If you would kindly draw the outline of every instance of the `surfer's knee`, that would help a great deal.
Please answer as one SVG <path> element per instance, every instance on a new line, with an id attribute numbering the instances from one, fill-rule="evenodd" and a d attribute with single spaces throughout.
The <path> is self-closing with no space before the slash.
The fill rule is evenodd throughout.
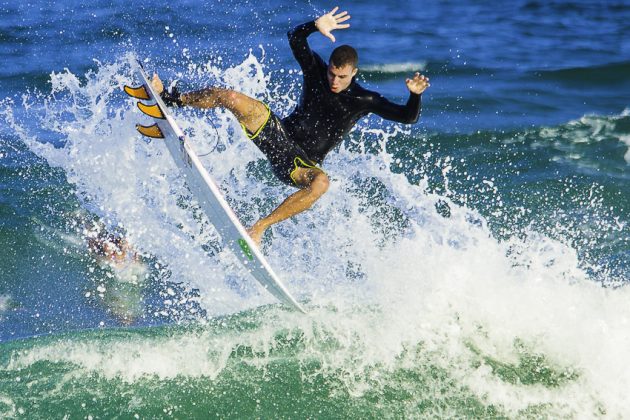
<path id="1" fill-rule="evenodd" d="M 252 102 L 257 102 L 256 100 L 242 93 L 229 89 L 215 88 L 214 91 L 218 99 L 223 106 L 229 109 L 233 109 L 240 110 L 244 109 L 246 106 Z"/>
<path id="2" fill-rule="evenodd" d="M 327 175 L 323 171 L 317 170 L 310 184 L 309 183 L 309 188 L 312 193 L 318 197 L 322 196 L 328 189 L 330 181 Z"/>
<path id="3" fill-rule="evenodd" d="M 238 104 L 241 99 L 242 94 L 232 90 L 226 89 L 217 89 L 216 91 L 218 96 L 220 100 L 224 106 L 229 108 L 234 106 Z"/>

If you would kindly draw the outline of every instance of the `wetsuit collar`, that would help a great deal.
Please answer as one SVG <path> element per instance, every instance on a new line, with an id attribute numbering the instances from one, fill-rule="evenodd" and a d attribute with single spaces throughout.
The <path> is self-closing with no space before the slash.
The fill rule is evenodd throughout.
<path id="1" fill-rule="evenodd" d="M 352 93 L 352 91 L 357 84 L 355 80 L 356 78 L 356 76 L 355 75 L 352 79 L 352 80 L 347 88 L 339 92 L 339 94 L 348 93 Z"/>

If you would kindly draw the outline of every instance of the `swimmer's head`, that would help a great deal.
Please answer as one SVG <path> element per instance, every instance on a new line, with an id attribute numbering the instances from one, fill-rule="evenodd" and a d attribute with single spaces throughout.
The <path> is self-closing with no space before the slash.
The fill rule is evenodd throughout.
<path id="1" fill-rule="evenodd" d="M 110 234 L 107 239 L 104 243 L 104 248 L 109 255 L 115 254 L 120 255 L 124 253 L 125 245 L 125 241 L 119 236 L 112 234 Z"/>
<path id="2" fill-rule="evenodd" d="M 126 250 L 126 242 L 122 237 L 115 234 L 108 233 L 104 233 L 94 238 L 89 238 L 89 247 L 91 251 L 98 255 L 106 257 L 119 257 L 124 255 Z"/>

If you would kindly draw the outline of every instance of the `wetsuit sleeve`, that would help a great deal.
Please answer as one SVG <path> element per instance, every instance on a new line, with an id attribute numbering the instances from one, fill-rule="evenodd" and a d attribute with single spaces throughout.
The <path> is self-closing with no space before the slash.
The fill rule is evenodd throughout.
<path id="1" fill-rule="evenodd" d="M 294 56 L 302 69 L 305 72 L 316 67 L 317 61 L 316 56 L 308 44 L 307 37 L 311 34 L 317 31 L 314 20 L 298 26 L 288 32 L 289 43 Z"/>
<path id="2" fill-rule="evenodd" d="M 368 111 L 376 114 L 385 119 L 408 124 L 416 123 L 418 120 L 421 108 L 421 95 L 419 94 L 410 93 L 409 99 L 405 105 L 401 105 L 393 103 L 382 96 L 378 94 L 373 94 Z"/>

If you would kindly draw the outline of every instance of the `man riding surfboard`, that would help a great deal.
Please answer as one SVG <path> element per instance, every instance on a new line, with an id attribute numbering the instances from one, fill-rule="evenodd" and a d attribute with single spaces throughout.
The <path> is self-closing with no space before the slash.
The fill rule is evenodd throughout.
<path id="1" fill-rule="evenodd" d="M 338 144 L 360 118 L 372 112 L 386 119 L 409 124 L 415 123 L 418 119 L 421 107 L 421 94 L 430 86 L 428 77 L 416 73 L 405 81 L 410 94 L 406 105 L 399 105 L 391 102 L 377 93 L 363 88 L 354 79 L 358 71 L 358 57 L 355 49 L 345 44 L 337 48 L 332 53 L 328 64 L 308 46 L 307 37 L 317 31 L 334 42 L 333 30 L 348 28 L 350 16 L 346 11 L 338 13 L 337 6 L 331 11 L 314 20 L 298 26 L 288 33 L 291 49 L 303 72 L 303 90 L 299 104 L 287 118 L 280 119 L 262 102 L 233 90 L 213 87 L 181 94 L 175 89 L 167 92 L 156 74 L 151 82 L 167 105 L 190 106 L 201 108 L 223 107 L 231 111 L 236 117 L 248 136 L 265 155 L 270 162 L 274 173 L 280 181 L 300 189 L 282 202 L 274 211 L 254 224 L 248 231 L 253 240 L 259 245 L 265 230 L 275 224 L 310 208 L 328 189 L 330 179 L 319 166 L 328 152 Z"/>

